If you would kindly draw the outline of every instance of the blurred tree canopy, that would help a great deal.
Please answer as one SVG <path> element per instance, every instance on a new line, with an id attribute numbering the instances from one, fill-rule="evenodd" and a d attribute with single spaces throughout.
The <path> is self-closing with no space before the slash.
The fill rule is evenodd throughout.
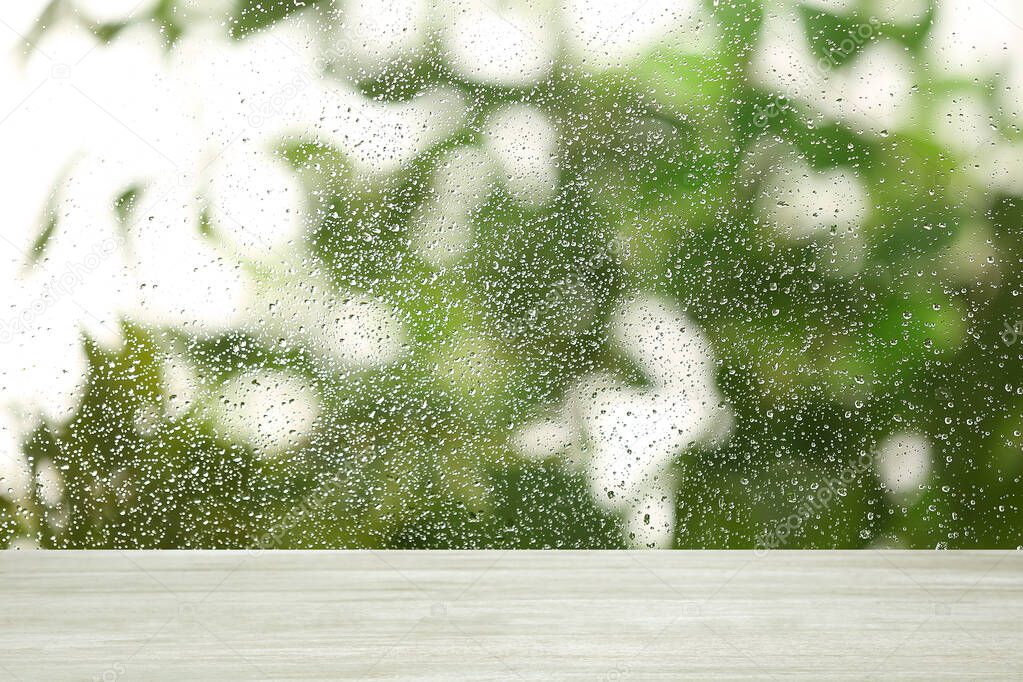
<path id="1" fill-rule="evenodd" d="M 928 41 L 940 3 L 906 24 L 874 17 L 868 0 L 840 13 L 798 4 L 802 39 L 832 78 L 847 78 L 879 44 L 895 48 L 912 64 L 912 124 L 891 129 L 820 112 L 817 102 L 771 88 L 756 76 L 756 55 L 776 6 L 759 0 L 709 0 L 703 5 L 716 42 L 698 51 L 666 41 L 608 69 L 590 68 L 560 51 L 547 76 L 525 86 L 485 83 L 454 69 L 436 39 L 374 72 L 336 73 L 374 102 L 408 102 L 433 87 L 460 93 L 467 108 L 464 124 L 393 171 L 367 178 L 336 147 L 308 140 L 282 139 L 276 152 L 302 180 L 312 220 L 304 238 L 305 264 L 325 288 L 298 291 L 296 302 L 354 292 L 394 308 L 407 332 L 402 360 L 384 366 L 352 369 L 321 362 L 303 342 L 237 330 L 214 334 L 123 319 L 119 347 L 87 339 L 88 377 L 74 414 L 65 421 L 40 420 L 21 444 L 34 478 L 47 468 L 60 475 L 59 497 L 47 500 L 38 484 L 26 496 L 0 495 L 0 545 L 30 537 L 43 547 L 516 548 L 614 548 L 647 544 L 593 489 L 576 460 L 588 451 L 584 439 L 543 457 L 527 457 L 516 444 L 517 430 L 554 410 L 584 377 L 600 372 L 625 386 L 647 386 L 644 364 L 612 339 L 616 309 L 642 291 L 674 302 L 702 331 L 712 348 L 714 378 L 731 421 L 726 434 L 676 450 L 667 469 L 674 547 L 705 548 L 790 547 L 1014 547 L 1020 545 L 1023 396 L 1022 348 L 1003 338 L 1019 314 L 1022 197 L 977 178 L 970 153 L 950 147 L 927 117 L 944 98 L 969 95 L 990 105 L 990 124 L 1008 144 L 1021 140 L 1014 113 L 999 106 L 1000 80 L 951 77 L 928 67 Z M 422 257 L 412 237 L 453 154 L 482 147 L 485 122 L 500 108 L 518 103 L 542 112 L 557 131 L 558 172 L 548 202 L 522 202 L 502 183 L 490 184 L 469 217 L 476 234 L 464 259 L 442 267 Z M 208 403 L 173 410 L 165 378 L 173 362 L 187 362 L 216 403 L 226 404 L 220 388 L 238 377 L 260 389 L 257 372 L 282 372 L 313 386 L 321 412 L 308 432 L 271 457 L 219 427 Z M 844 206 L 810 216 L 822 229 L 785 236 L 810 176 L 862 187 L 861 208 L 850 224 L 834 217 Z M 913 490 L 892 490 L 878 461 L 861 464 L 896 433 L 916 433 L 930 445 L 928 474 Z M 296 12 L 331 21 L 326 2 L 244 0 L 220 28 L 237 41 L 248 41 Z M 104 41 L 116 41 L 129 24 L 150 24 L 171 51 L 191 27 L 174 0 L 161 0 L 146 17 L 92 27 Z M 264 305 L 271 311 L 285 282 L 304 277 L 283 266 L 266 270 Z M 778 168 L 798 159 L 790 185 L 777 184 Z M 820 488 L 842 481 L 821 503 Z"/>

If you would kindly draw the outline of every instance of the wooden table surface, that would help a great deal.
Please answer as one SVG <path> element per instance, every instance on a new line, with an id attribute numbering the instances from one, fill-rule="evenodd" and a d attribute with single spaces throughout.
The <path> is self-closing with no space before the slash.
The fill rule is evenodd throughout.
<path id="1" fill-rule="evenodd" d="M 656 552 L 18 552 L 0 554 L 0 679 L 26 680 L 277 679 L 555 679 L 626 680 L 710 678 L 905 679 L 1023 679 L 1023 552 Z"/>

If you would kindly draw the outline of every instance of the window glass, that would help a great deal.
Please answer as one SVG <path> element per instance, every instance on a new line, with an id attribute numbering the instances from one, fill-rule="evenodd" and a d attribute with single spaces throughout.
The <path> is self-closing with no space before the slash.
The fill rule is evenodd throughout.
<path id="1" fill-rule="evenodd" d="M 0 255 L 0 545 L 17 547 L 188 548 L 584 548 L 1016 547 L 1023 522 L 1023 311 L 1020 306 L 1023 203 L 1023 7 L 1007 0 L 683 0 L 604 3 L 596 0 L 306 0 L 32 0 L 0 8 L 0 142 L 5 186 Z"/>

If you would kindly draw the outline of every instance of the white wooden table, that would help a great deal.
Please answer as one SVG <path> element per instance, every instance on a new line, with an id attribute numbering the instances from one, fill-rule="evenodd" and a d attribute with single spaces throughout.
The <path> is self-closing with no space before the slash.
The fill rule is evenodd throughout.
<path id="1" fill-rule="evenodd" d="M 563 679 L 616 680 L 802 677 L 809 679 L 1023 679 L 1023 552 L 767 552 L 485 552 L 20 552 L 0 553 L 0 679 L 26 680 L 277 679 Z"/>

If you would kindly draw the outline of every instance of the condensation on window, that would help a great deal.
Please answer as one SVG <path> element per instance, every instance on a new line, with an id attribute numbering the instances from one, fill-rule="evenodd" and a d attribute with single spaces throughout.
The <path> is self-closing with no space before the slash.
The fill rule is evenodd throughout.
<path id="1" fill-rule="evenodd" d="M 642 0 L 391 0 L 27 0 L 0 8 L 0 141 L 5 186 L 0 254 L 0 546 L 20 548 L 646 548 L 1016 547 L 1020 542 L 1023 463 L 1023 131 L 1023 8 L 1008 0 Z"/>

